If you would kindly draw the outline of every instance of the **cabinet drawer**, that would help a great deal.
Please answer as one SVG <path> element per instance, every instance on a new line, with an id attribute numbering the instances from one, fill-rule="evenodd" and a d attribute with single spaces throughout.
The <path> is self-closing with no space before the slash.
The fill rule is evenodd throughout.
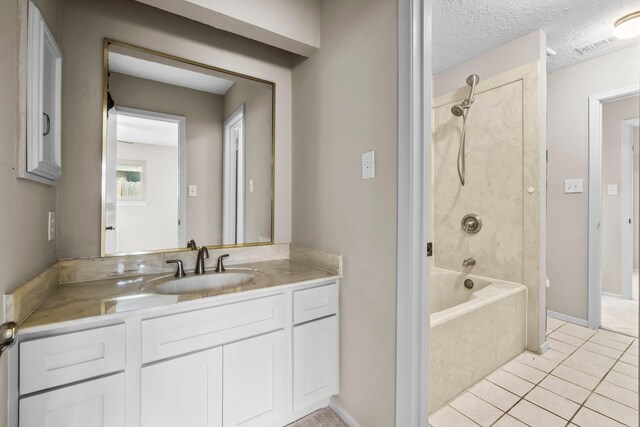
<path id="1" fill-rule="evenodd" d="M 329 315 L 336 314 L 338 310 L 338 285 L 334 282 L 333 284 L 321 286 L 294 292 L 293 314 L 294 324 L 297 324 Z"/>
<path id="2" fill-rule="evenodd" d="M 125 366 L 125 326 L 122 324 L 113 326 L 94 329 L 23 342 L 20 345 L 20 395 L 81 380 L 122 370 Z"/>
<path id="3" fill-rule="evenodd" d="M 285 298 L 283 294 L 210 308 L 142 321 L 142 354 L 143 364 L 215 346 L 283 328 L 285 324 Z"/>
<path id="4" fill-rule="evenodd" d="M 123 427 L 125 422 L 125 373 L 118 374 L 65 387 L 21 399 L 19 405 L 19 427 L 86 427 L 90 426 L 113 427 Z"/>

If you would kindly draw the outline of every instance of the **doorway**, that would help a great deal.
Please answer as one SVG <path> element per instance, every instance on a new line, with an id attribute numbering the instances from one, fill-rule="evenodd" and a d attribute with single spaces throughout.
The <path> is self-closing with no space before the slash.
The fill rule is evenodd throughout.
<path id="1" fill-rule="evenodd" d="M 593 329 L 601 328 L 636 336 L 638 335 L 638 297 L 637 289 L 638 245 L 637 173 L 638 161 L 638 121 L 640 100 L 637 87 L 628 87 L 589 97 L 589 104 L 589 227 L 589 326 Z"/>
<path id="2" fill-rule="evenodd" d="M 105 229 L 103 254 L 137 252 L 141 246 L 153 250 L 169 247 L 180 247 L 186 240 L 186 122 L 185 117 L 115 105 L 108 113 L 104 195 L 105 199 L 104 224 Z M 166 196 L 167 192 L 176 194 L 175 198 Z M 154 218 L 154 222 L 147 219 Z"/>
<path id="3" fill-rule="evenodd" d="M 223 228 L 222 232 L 224 245 L 245 243 L 245 108 L 244 103 L 226 119 L 223 126 L 223 210 Z"/>

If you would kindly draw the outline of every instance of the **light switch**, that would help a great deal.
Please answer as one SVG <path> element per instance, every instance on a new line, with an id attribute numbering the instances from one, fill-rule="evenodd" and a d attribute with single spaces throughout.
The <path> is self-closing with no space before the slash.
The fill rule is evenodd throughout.
<path id="1" fill-rule="evenodd" d="M 565 193 L 582 193 L 583 191 L 583 180 L 581 179 L 565 179 Z"/>
<path id="2" fill-rule="evenodd" d="M 362 179 L 371 179 L 375 177 L 375 151 L 370 151 L 362 154 Z"/>
<path id="3" fill-rule="evenodd" d="M 54 212 L 48 212 L 48 241 L 52 241 L 55 240 L 56 228 L 56 213 Z"/>
<path id="4" fill-rule="evenodd" d="M 618 185 L 616 184 L 609 184 L 607 188 L 608 194 L 609 195 L 617 195 L 618 193 Z"/>
<path id="5" fill-rule="evenodd" d="M 250 193 L 253 193 L 254 191 L 254 180 L 252 177 L 249 181 L 249 189 Z"/>
<path id="6" fill-rule="evenodd" d="M 197 195 L 197 185 L 189 185 L 188 188 L 188 196 L 191 197 L 196 197 Z"/>

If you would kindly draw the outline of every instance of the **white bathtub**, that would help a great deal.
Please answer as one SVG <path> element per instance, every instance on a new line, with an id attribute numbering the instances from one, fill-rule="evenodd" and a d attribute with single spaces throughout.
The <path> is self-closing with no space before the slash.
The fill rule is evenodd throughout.
<path id="1" fill-rule="evenodd" d="M 429 354 L 429 413 L 433 412 L 494 370 L 523 351 L 526 344 L 526 324 L 527 290 L 525 285 L 435 268 L 432 271 L 429 292 L 431 314 L 430 319 Z M 464 285 L 465 279 L 471 279 L 474 283 L 473 289 L 467 289 Z"/>

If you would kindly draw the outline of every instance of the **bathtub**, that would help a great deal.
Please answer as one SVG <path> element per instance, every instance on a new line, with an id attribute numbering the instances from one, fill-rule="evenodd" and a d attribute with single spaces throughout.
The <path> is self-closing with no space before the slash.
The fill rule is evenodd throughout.
<path id="1" fill-rule="evenodd" d="M 429 413 L 435 411 L 478 381 L 523 351 L 526 344 L 526 324 L 527 290 L 525 285 L 435 268 L 432 270 L 429 293 L 430 303 L 429 360 Z M 471 279 L 474 283 L 473 289 L 467 289 L 464 285 L 465 279 Z"/>

